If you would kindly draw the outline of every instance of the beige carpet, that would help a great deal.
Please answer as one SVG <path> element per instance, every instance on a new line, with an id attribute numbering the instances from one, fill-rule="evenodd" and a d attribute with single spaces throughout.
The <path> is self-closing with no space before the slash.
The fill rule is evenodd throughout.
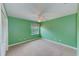
<path id="1" fill-rule="evenodd" d="M 12 47 L 11 46 L 7 52 L 7 56 L 75 56 L 76 54 L 76 50 L 63 46 L 58 45 L 54 43 L 49 42 L 45 40 L 43 40 L 39 39 L 41 40 L 36 40 L 31 42 L 18 45 Z"/>

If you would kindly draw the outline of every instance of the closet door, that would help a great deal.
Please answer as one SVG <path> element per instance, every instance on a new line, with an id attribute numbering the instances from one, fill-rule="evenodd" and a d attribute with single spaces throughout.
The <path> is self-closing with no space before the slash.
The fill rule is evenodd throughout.
<path id="1" fill-rule="evenodd" d="M 4 7 L 5 6 L 1 5 L 1 20 L 2 24 L 1 22 L 2 28 L 1 26 L 2 31 L 2 35 L 1 44 L 1 55 L 4 56 L 5 55 L 8 48 L 8 21 L 5 10 L 4 11 Z"/>

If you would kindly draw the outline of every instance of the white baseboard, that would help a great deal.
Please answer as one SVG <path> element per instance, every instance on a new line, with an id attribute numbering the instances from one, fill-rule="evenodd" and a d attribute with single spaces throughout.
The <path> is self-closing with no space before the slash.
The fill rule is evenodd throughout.
<path id="1" fill-rule="evenodd" d="M 71 46 L 61 43 L 54 41 L 49 40 L 44 38 L 43 40 L 49 41 L 49 42 L 53 43 L 64 46 L 70 48 L 77 50 L 77 48 Z M 28 42 L 35 40 L 39 40 L 37 39 L 28 39 L 30 40 L 23 41 L 18 43 L 12 44 L 7 47 L 9 47 L 21 44 L 27 42 Z"/>
<path id="2" fill-rule="evenodd" d="M 35 40 L 39 40 L 37 39 L 30 39 L 25 41 L 24 41 L 13 44 L 9 45 L 8 47 L 9 47 L 21 44 L 28 42 Z"/>
<path id="3" fill-rule="evenodd" d="M 77 48 L 71 46 L 61 43 L 54 41 L 49 40 L 47 39 L 43 39 L 52 43 L 53 43 L 63 46 L 70 48 L 77 50 Z"/>

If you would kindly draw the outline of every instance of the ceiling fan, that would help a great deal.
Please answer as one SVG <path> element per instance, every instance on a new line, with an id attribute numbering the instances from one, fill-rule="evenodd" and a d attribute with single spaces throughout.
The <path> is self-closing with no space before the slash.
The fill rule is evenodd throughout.
<path id="1" fill-rule="evenodd" d="M 38 16 L 37 19 L 38 22 L 40 22 L 46 19 L 45 18 L 44 16 Z"/>
<path id="2" fill-rule="evenodd" d="M 47 7 L 43 5 L 39 4 L 37 6 L 37 16 L 36 20 L 39 22 L 41 22 L 45 20 L 46 18 L 44 14 L 46 11 L 47 13 Z M 41 6 L 42 6 L 42 7 L 41 8 Z"/>
<path id="3" fill-rule="evenodd" d="M 44 10 L 42 10 L 38 15 L 36 19 L 39 23 L 40 22 L 44 20 L 45 20 L 45 16 L 41 14 L 45 13 L 44 12 Z"/>

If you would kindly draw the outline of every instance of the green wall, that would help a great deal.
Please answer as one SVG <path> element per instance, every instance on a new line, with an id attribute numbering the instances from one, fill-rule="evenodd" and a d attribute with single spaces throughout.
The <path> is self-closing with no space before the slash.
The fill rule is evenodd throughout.
<path id="1" fill-rule="evenodd" d="M 40 34 L 38 34 L 40 35 L 32 35 L 31 30 L 31 24 L 38 23 L 36 22 L 30 21 L 22 19 L 9 16 L 8 19 L 8 24 L 9 30 L 8 28 L 9 34 L 9 45 L 24 41 L 30 40 L 34 38 L 35 39 L 36 38 L 40 38 L 40 36 L 41 34 L 41 38 L 45 38 L 52 41 L 55 41 L 65 44 L 75 47 L 77 47 L 76 31 L 76 14 L 71 14 L 73 15 L 70 15 L 58 18 L 49 20 L 50 21 L 41 22 Z"/>
<path id="2" fill-rule="evenodd" d="M 8 28 L 9 36 L 8 34 L 9 38 L 9 45 L 13 44 L 24 41 L 30 40 L 34 38 L 39 38 L 41 36 L 37 35 L 32 35 L 31 30 L 31 24 L 37 23 L 35 22 L 22 19 L 9 16 L 8 19 Z"/>
<path id="3" fill-rule="evenodd" d="M 48 39 L 49 40 L 58 42 L 68 45 L 75 47 L 77 47 L 77 43 L 76 34 L 76 14 L 71 14 L 73 15 L 70 15 L 62 17 L 56 19 L 52 19 L 48 21 L 42 22 L 41 25 L 42 25 L 41 28 L 41 37 L 44 38 Z"/>

